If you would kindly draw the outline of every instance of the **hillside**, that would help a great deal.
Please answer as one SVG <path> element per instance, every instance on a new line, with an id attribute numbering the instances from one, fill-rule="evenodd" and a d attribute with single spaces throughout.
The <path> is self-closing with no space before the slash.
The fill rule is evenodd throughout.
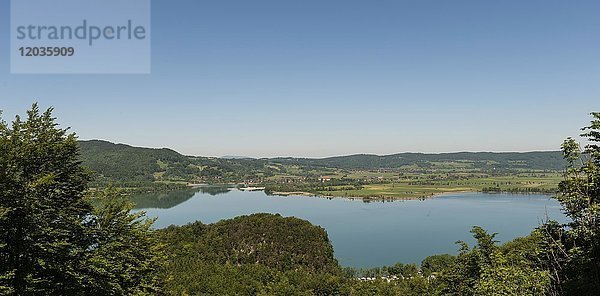
<path id="1" fill-rule="evenodd" d="M 550 151 L 546 152 L 526 152 L 520 153 L 512 152 L 508 153 L 484 152 L 470 152 L 448 153 L 433 154 L 413 153 L 402 153 L 382 156 L 362 154 L 346 156 L 332 157 L 320 159 L 300 158 L 280 158 L 272 159 L 273 162 L 288 164 L 346 169 L 394 169 L 411 166 L 415 166 L 423 168 L 431 168 L 441 164 L 450 164 L 466 166 L 473 169 L 485 169 L 508 170 L 520 169 L 535 170 L 560 170 L 564 168 L 566 164 L 563 159 L 560 151 Z"/>
<path id="2" fill-rule="evenodd" d="M 231 159 L 185 156 L 173 150 L 165 148 L 160 149 L 135 147 L 123 144 L 115 144 L 110 142 L 98 140 L 79 141 L 82 164 L 95 172 L 95 183 L 104 183 L 108 182 L 115 183 L 138 183 L 159 181 L 180 182 L 215 182 L 223 180 L 237 180 L 251 177 L 272 175 L 277 167 L 268 166 L 266 160 L 244 159 Z"/>
<path id="3" fill-rule="evenodd" d="M 212 224 L 203 224 L 199 221 L 183 226 L 173 226 L 158 231 L 158 237 L 170 251 L 169 258 L 164 268 L 165 288 L 174 295 L 347 295 L 347 293 L 333 293 L 346 281 L 341 275 L 341 269 L 333 254 L 333 248 L 324 229 L 307 221 L 296 218 L 270 214 L 255 214 L 248 216 L 242 216 Z"/>
<path id="4" fill-rule="evenodd" d="M 315 159 L 306 158 L 234 159 L 186 156 L 167 148 L 158 149 L 135 147 L 123 144 L 116 144 L 105 141 L 93 140 L 80 142 L 82 164 L 95 172 L 93 186 L 101 187 L 110 183 L 127 188 L 143 188 L 144 193 L 151 187 L 152 191 L 183 186 L 187 183 L 232 183 L 247 182 L 275 185 L 276 191 L 314 191 L 320 177 L 324 175 L 353 179 L 349 181 L 339 181 L 337 185 L 366 185 L 365 180 L 381 177 L 380 170 L 390 171 L 383 179 L 375 180 L 376 184 L 402 181 L 430 186 L 432 181 L 443 181 L 446 186 L 456 186 L 447 182 L 457 179 L 467 178 L 483 178 L 490 174 L 497 176 L 529 172 L 560 171 L 565 165 L 560 151 L 513 153 L 471 152 L 435 154 L 405 153 L 381 156 L 373 155 L 354 155 Z M 476 188 L 497 185 L 492 181 L 485 183 L 481 179 Z M 403 180 L 399 179 L 398 173 L 408 173 Z M 368 171 L 376 172 L 377 176 L 371 175 Z M 287 185 L 293 180 L 293 188 Z M 411 181 L 405 178 L 412 175 Z M 355 194 L 358 192 L 347 192 L 347 194 Z M 443 176 L 437 174 L 453 174 Z"/>
<path id="5" fill-rule="evenodd" d="M 142 181 L 149 181 L 154 180 L 153 174 L 166 171 L 165 167 L 160 165 L 163 163 L 189 165 L 191 162 L 189 158 L 178 153 L 170 149 L 158 149 L 134 147 L 123 144 L 114 144 L 106 141 L 94 140 L 89 141 L 79 141 L 83 164 L 97 173 L 98 177 L 119 180 Z"/>

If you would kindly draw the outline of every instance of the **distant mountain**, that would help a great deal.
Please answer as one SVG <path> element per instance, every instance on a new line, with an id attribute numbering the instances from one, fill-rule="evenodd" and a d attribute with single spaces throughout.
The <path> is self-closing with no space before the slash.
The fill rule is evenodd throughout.
<path id="1" fill-rule="evenodd" d="M 403 168 L 428 170 L 441 168 L 446 170 L 454 168 L 474 169 L 490 171 L 510 171 L 519 169 L 530 170 L 561 170 L 566 166 L 560 151 L 511 153 L 477 152 L 443 153 L 439 154 L 405 153 L 381 156 L 364 154 L 317 159 L 305 158 L 274 158 L 270 159 L 236 158 L 226 157 L 222 158 L 187 156 L 167 148 L 156 149 L 136 147 L 99 140 L 79 141 L 81 149 L 81 159 L 83 164 L 95 172 L 96 182 L 149 182 L 162 180 L 191 182 L 234 181 L 267 177 L 286 173 L 290 165 L 301 166 L 303 176 L 312 168 L 323 168 L 352 170 L 395 169 Z"/>
<path id="2" fill-rule="evenodd" d="M 251 157 L 246 156 L 222 156 L 219 158 L 226 159 L 256 159 Z"/>
<path id="3" fill-rule="evenodd" d="M 83 165 L 87 166 L 97 173 L 99 177 L 111 180 L 144 181 L 150 181 L 155 179 L 153 174 L 167 171 L 167 164 L 175 165 L 178 164 L 185 166 L 191 164 L 191 159 L 173 150 L 165 148 L 159 149 L 135 147 L 123 144 L 115 144 L 107 141 L 97 140 L 79 141 Z"/>
<path id="4" fill-rule="evenodd" d="M 552 170 L 560 170 L 564 168 L 566 164 L 560 151 L 546 151 L 542 152 L 504 152 L 500 153 L 496 152 L 466 152 L 433 154 L 415 153 L 403 153 L 379 156 L 379 155 L 360 154 L 356 155 L 332 157 L 319 159 L 303 158 L 280 158 L 270 159 L 274 162 L 284 164 L 295 164 L 299 165 L 347 169 L 370 169 L 399 168 L 407 166 L 431 167 L 436 163 L 464 163 L 473 168 L 490 169 L 529 169 Z"/>
<path id="5" fill-rule="evenodd" d="M 160 180 L 195 182 L 226 179 L 227 180 L 238 180 L 250 177 L 274 174 L 277 170 L 277 165 L 267 165 L 268 161 L 252 159 L 230 159 L 207 157 L 186 156 L 167 148 L 160 149 L 135 147 L 123 144 L 116 144 L 106 141 L 96 140 L 79 141 L 82 164 L 96 173 L 95 178 L 97 182 L 148 182 Z"/>

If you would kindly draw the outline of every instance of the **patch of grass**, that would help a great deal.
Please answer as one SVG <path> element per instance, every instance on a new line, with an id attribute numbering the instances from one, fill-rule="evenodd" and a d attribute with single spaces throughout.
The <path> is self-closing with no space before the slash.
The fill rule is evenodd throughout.
<path id="1" fill-rule="evenodd" d="M 346 186 L 331 186 L 317 192 L 325 196 L 346 197 L 393 198 L 403 199 L 404 198 L 424 198 L 443 193 L 467 191 L 481 191 L 495 189 L 498 191 L 525 192 L 542 192 L 546 193 L 554 191 L 563 177 L 558 173 L 532 174 L 523 173 L 514 175 L 498 176 L 474 175 L 466 177 L 460 175 L 454 176 L 435 174 L 429 174 L 425 175 L 413 174 L 405 176 L 401 179 L 390 180 L 389 176 L 384 177 L 384 182 L 376 184 L 371 184 L 363 185 L 361 189 L 350 189 Z M 374 176 L 372 172 L 365 175 L 365 172 L 355 172 L 349 176 L 362 178 Z"/>

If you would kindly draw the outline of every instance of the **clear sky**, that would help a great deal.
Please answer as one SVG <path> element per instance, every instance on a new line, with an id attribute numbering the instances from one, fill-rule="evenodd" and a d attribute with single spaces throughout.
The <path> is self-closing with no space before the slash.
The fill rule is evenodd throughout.
<path id="1" fill-rule="evenodd" d="M 11 120 L 15 114 L 21 114 L 36 100 L 43 107 L 54 106 L 61 125 L 71 126 L 81 139 L 102 139 L 139 146 L 172 148 L 185 154 L 210 156 L 239 155 L 260 157 L 281 156 L 304 156 L 315 157 L 359 153 L 386 154 L 400 152 L 503 151 L 557 150 L 564 137 L 575 135 L 590 119 L 587 113 L 600 110 L 600 1 L 454 1 L 254 0 L 153 0 L 152 5 L 152 75 L 10 75 L 9 45 L 9 1 L 0 1 L 0 105 L 5 120 Z"/>

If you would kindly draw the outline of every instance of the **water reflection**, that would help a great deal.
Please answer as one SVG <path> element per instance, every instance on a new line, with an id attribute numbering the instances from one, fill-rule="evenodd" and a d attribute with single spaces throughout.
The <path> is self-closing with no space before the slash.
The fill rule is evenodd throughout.
<path id="1" fill-rule="evenodd" d="M 130 198 L 135 205 L 134 209 L 167 209 L 172 208 L 191 199 L 198 192 L 214 196 L 227 193 L 233 188 L 225 186 L 217 186 L 205 185 L 207 186 L 202 186 L 181 190 L 165 192 L 154 192 L 135 195 Z"/>
<path id="2" fill-rule="evenodd" d="M 212 196 L 215 196 L 220 194 L 224 194 L 230 192 L 233 187 L 228 186 L 212 185 L 206 185 L 198 187 L 195 189 L 199 189 L 200 192 L 208 194 Z"/>
<path id="3" fill-rule="evenodd" d="M 560 204 L 547 196 L 533 195 L 466 193 L 450 194 L 422 201 L 408 201 L 390 202 L 378 200 L 353 200 L 338 198 L 324 198 L 304 196 L 268 196 L 262 191 L 241 191 L 234 188 L 220 187 L 202 187 L 191 197 L 192 191 L 177 194 L 182 198 L 169 197 L 164 195 L 160 198 L 145 196 L 142 204 L 151 204 L 154 208 L 144 208 L 150 218 L 157 218 L 155 228 L 163 228 L 173 224 L 180 225 L 199 220 L 205 223 L 213 223 L 223 219 L 256 213 L 278 213 L 284 216 L 292 216 L 307 220 L 326 229 L 334 247 L 336 256 L 343 266 L 366 267 L 389 265 L 397 262 L 418 263 L 428 255 L 457 252 L 456 240 L 462 240 L 474 244 L 473 238 L 469 232 L 475 224 L 491 232 L 499 233 L 496 239 L 502 242 L 529 234 L 532 230 L 549 218 L 564 222 Z"/>

